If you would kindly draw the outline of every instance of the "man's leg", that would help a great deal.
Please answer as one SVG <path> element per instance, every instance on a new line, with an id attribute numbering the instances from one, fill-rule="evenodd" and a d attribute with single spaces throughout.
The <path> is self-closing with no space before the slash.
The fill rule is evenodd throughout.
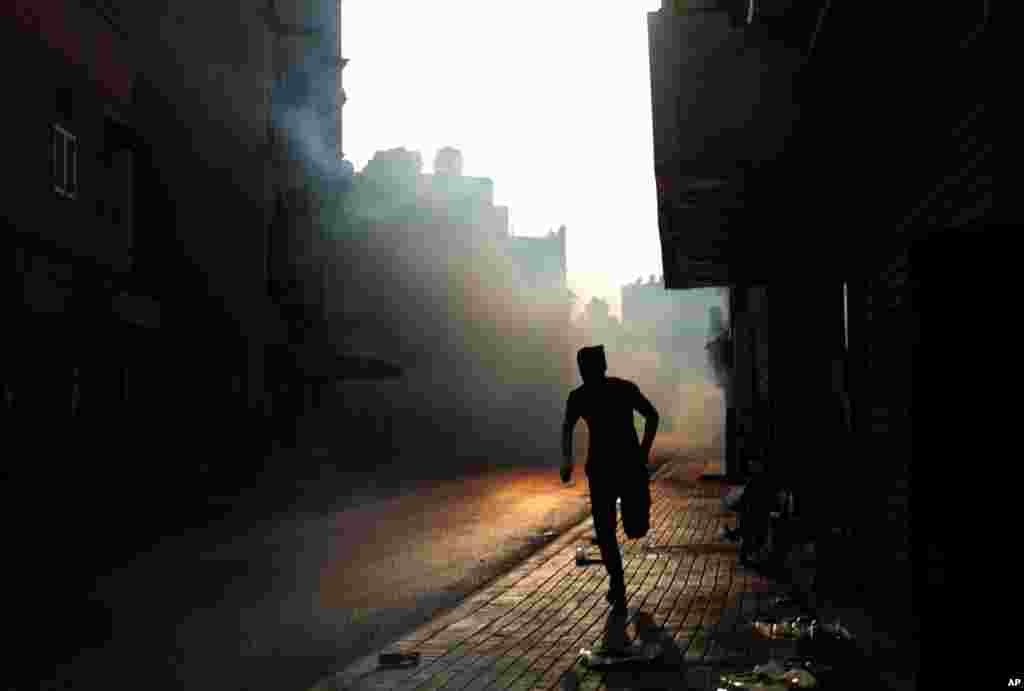
<path id="1" fill-rule="evenodd" d="M 614 483 L 590 480 L 591 504 L 598 544 L 604 564 L 609 576 L 610 587 L 608 599 L 612 602 L 620 601 L 624 603 L 625 593 L 623 565 L 616 537 L 616 508 L 617 494 Z"/>

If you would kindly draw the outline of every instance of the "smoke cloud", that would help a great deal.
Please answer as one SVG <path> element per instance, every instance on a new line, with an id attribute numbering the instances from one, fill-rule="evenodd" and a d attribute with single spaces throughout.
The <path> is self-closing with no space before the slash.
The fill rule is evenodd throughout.
<path id="1" fill-rule="evenodd" d="M 321 409 L 303 421 L 306 436 L 329 451 L 331 463 L 351 472 L 370 472 L 387 479 L 451 475 L 467 468 L 518 464 L 553 466 L 558 463 L 560 426 L 567 392 L 579 383 L 574 357 L 575 348 L 592 343 L 606 343 L 611 373 L 636 381 L 661 411 L 662 433 L 693 449 L 713 446 L 721 435 L 723 396 L 707 366 L 707 307 L 724 303 L 720 294 L 677 293 L 659 316 L 641 315 L 615 328 L 595 322 L 572 325 L 568 292 L 540 267 L 558 259 L 553 245 L 523 243 L 507 236 L 507 212 L 493 205 L 493 184 L 489 180 L 458 175 L 424 175 L 421 154 L 399 148 L 379 153 L 357 176 L 338 156 L 337 105 L 337 38 L 304 41 L 307 53 L 293 60 L 274 90 L 273 120 L 320 196 L 319 231 L 330 238 L 328 308 L 332 318 L 332 341 L 338 352 L 365 354 L 401 365 L 401 379 L 337 382 Z M 316 27 L 337 27 L 335 3 L 323 2 Z M 675 337 L 665 336 L 667 323 L 675 324 Z"/>
<path id="2" fill-rule="evenodd" d="M 711 364 L 706 344 L 722 329 L 721 317 L 726 309 L 726 295 L 719 289 L 676 291 L 664 290 L 662 281 L 653 278 L 623 287 L 623 320 L 609 316 L 607 306 L 601 300 L 592 300 L 575 324 L 574 337 L 576 346 L 605 343 L 610 374 L 634 381 L 657 408 L 660 414 L 659 439 L 662 445 L 675 448 L 681 452 L 707 454 L 720 459 L 723 449 L 725 397 L 721 383 Z M 642 430 L 643 421 L 637 416 L 638 431 Z"/>

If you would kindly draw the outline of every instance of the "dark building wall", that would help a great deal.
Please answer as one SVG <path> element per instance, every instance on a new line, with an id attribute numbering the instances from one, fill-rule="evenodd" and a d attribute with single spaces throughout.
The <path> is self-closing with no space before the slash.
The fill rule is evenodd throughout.
<path id="1" fill-rule="evenodd" d="M 778 160 L 765 162 L 748 181 L 760 181 L 759 190 L 745 201 L 755 213 L 737 216 L 761 238 L 725 233 L 730 282 L 766 279 L 770 299 L 767 326 L 771 368 L 769 465 L 781 469 L 812 496 L 829 497 L 818 508 L 829 521 L 842 523 L 844 517 L 826 504 L 843 505 L 859 536 L 844 546 L 844 558 L 823 568 L 834 583 L 859 577 L 870 595 L 859 601 L 877 617 L 879 630 L 921 631 L 928 681 L 941 672 L 941 660 L 955 651 L 941 634 L 944 602 L 969 603 L 970 578 L 952 586 L 953 556 L 969 559 L 969 549 L 952 537 L 958 481 L 953 459 L 987 459 L 991 425 L 978 401 L 995 398 L 996 385 L 971 371 L 967 361 L 984 361 L 985 341 L 958 324 L 972 289 L 985 293 L 979 312 L 1000 324 L 1009 299 L 1006 255 L 995 240 L 991 158 L 995 127 L 990 115 L 990 81 L 976 77 L 996 71 L 987 34 L 988 2 L 958 3 L 924 14 L 910 5 L 881 13 L 853 2 L 821 3 L 820 31 L 806 32 L 805 56 L 793 84 L 802 115 Z M 829 385 L 831 361 L 840 343 L 841 283 L 848 286 L 849 347 L 846 353 L 846 385 L 852 405 L 853 435 L 835 431 L 836 391 Z M 675 258 L 699 259 L 707 243 L 672 233 L 679 228 L 662 222 L 667 274 L 680 285 L 693 278 Z M 742 31 L 751 40 L 792 40 L 794 24 L 784 17 Z M 667 98 L 652 67 L 655 105 Z M 970 614 L 958 605 L 948 619 L 969 622 Z M 785 237 L 761 230 L 786 226 Z M 861 51 L 869 35 L 873 50 Z M 765 70 L 788 68 L 765 62 Z"/>
<path id="2" fill-rule="evenodd" d="M 203 376 L 234 399 L 238 388 L 249 408 L 268 413 L 284 413 L 287 380 L 324 363 L 320 350 L 315 364 L 296 362 L 317 349 L 308 346 L 312 328 L 324 319 L 325 258 L 320 211 L 340 146 L 338 91 L 341 64 L 337 59 L 337 3 L 245 2 L 206 7 L 198 2 L 145 8 L 117 2 L 119 19 L 139 45 L 139 64 L 145 66 L 135 92 L 139 120 L 151 131 L 150 166 L 160 176 L 148 195 L 158 200 L 166 190 L 174 208 L 166 238 L 155 232 L 147 238 L 153 271 L 178 275 L 183 308 L 170 316 L 185 329 L 202 322 L 207 343 L 189 349 L 203 360 Z M 321 125 L 296 137 L 295 118 L 308 115 Z"/>
<path id="3" fill-rule="evenodd" d="M 108 82 L 113 65 L 128 72 L 129 46 L 97 15 L 74 4 L 47 2 L 27 8 L 17 4 L 0 15 L 0 29 L 9 60 L 5 61 L 7 79 L 19 96 L 17 106 L 6 111 L 12 137 L 3 165 L 8 192 L 0 209 L 4 219 L 3 240 L 11 278 L 5 298 L 8 320 L 7 405 L 19 420 L 29 457 L 47 458 L 70 471 L 77 468 L 58 450 L 101 437 L 87 420 L 123 420 L 126 398 L 124 386 L 126 344 L 124 335 L 134 314 L 119 314 L 119 308 L 135 309 L 145 299 L 132 280 L 132 256 L 136 218 L 135 136 L 124 120 L 129 117 L 128 88 L 119 91 Z M 56 191 L 52 172 L 56 126 L 75 139 L 74 163 L 60 150 L 58 162 L 74 172 L 75 190 Z M 34 462 L 13 465 L 24 479 L 45 479 Z M 159 305 L 149 300 L 142 318 L 152 328 L 159 325 Z M 98 58 L 87 51 L 102 45 L 113 51 Z"/>
<path id="4" fill-rule="evenodd" d="M 809 249 L 840 241 L 821 256 L 833 256 L 832 265 L 850 280 L 851 385 L 857 436 L 863 458 L 885 459 L 886 470 L 873 476 L 864 492 L 869 539 L 880 546 L 876 558 L 892 563 L 893 578 L 883 577 L 884 569 L 870 570 L 876 592 L 908 586 L 911 553 L 931 550 L 933 544 L 950 544 L 942 528 L 950 499 L 949 480 L 941 470 L 945 455 L 976 435 L 969 424 L 953 424 L 954 414 L 937 412 L 934 399 L 985 398 L 986 384 L 978 380 L 974 396 L 963 374 L 965 365 L 982 347 L 953 334 L 960 291 L 971 285 L 1003 285 L 1002 259 L 984 226 L 993 223 L 991 153 L 995 128 L 989 112 L 989 82 L 972 77 L 992 70 L 991 42 L 984 39 L 987 3 L 965 3 L 939 8 L 929 15 L 928 30 L 921 31 L 921 14 L 909 6 L 887 14 L 883 23 L 876 14 L 849 3 L 833 3 L 802 81 L 809 119 L 796 148 L 812 171 L 830 170 L 830 175 L 807 176 L 812 203 L 805 211 L 804 236 L 818 236 Z M 877 48 L 862 65 L 852 65 L 844 56 L 868 32 L 876 37 Z M 837 205 L 852 209 L 834 220 L 832 238 L 821 236 L 812 221 L 829 218 Z M 872 75 L 870 95 L 847 88 L 856 75 Z M 937 603 L 936 592 L 917 582 L 921 602 Z M 836 123 L 849 123 L 849 137 L 835 137 Z M 994 288 L 992 304 L 999 304 L 1006 294 Z M 842 203 L 862 193 L 869 203 Z M 907 51 L 909 35 L 920 36 Z M 918 614 L 927 612 L 931 604 L 918 606 Z M 971 226 L 973 231 L 959 232 L 954 228 Z"/>
<path id="5" fill-rule="evenodd" d="M 135 105 L 140 125 L 151 133 L 152 164 L 174 204 L 173 237 L 162 247 L 192 283 L 190 293 L 206 317 L 216 322 L 215 328 L 239 335 L 241 352 L 232 352 L 230 361 L 244 361 L 246 396 L 251 407 L 268 407 L 271 395 L 265 377 L 263 351 L 267 344 L 288 339 L 280 315 L 267 290 L 267 232 L 273 218 L 277 170 L 272 167 L 271 100 L 276 69 L 284 78 L 305 46 L 300 39 L 283 39 L 275 44 L 263 2 L 219 4 L 215 7 L 191 3 L 145 8 L 120 2 L 120 20 L 138 48 L 138 64 L 142 67 Z M 305 22 L 309 17 L 292 15 L 292 3 L 278 3 L 286 21 Z M 179 324 L 188 324 L 187 310 Z"/>
<path id="6" fill-rule="evenodd" d="M 6 195 L 2 211 L 12 225 L 60 248 L 123 272 L 129 265 L 132 226 L 131 159 L 121 154 L 107 156 L 107 111 L 119 105 L 100 90 L 92 73 L 49 46 L 40 35 L 29 33 L 7 13 L 0 15 L 0 28 L 7 53 L 18 58 L 5 61 L 5 77 L 18 97 L 16 107 L 7 107 L 4 118 L 11 133 L 7 156 Z M 55 192 L 51 183 L 51 127 L 56 123 L 75 137 L 77 145 L 77 187 L 75 199 L 65 199 Z M 81 32 L 105 31 L 102 21 L 84 11 L 75 14 L 82 21 Z"/>
<path id="7" fill-rule="evenodd" d="M 889 538 L 886 545 L 905 575 L 911 539 L 909 520 L 909 493 L 912 480 L 911 467 L 915 452 L 912 433 L 912 389 L 915 375 L 914 346 L 917 339 L 918 324 L 912 301 L 908 260 L 905 252 L 900 252 L 891 258 L 889 264 L 868 283 L 866 318 L 870 345 L 866 354 L 865 390 L 859 402 L 867 414 L 864 432 L 873 443 L 869 449 L 877 450 L 877 457 L 891 459 L 879 477 L 877 495 L 886 502 L 870 513 L 876 518 L 870 534 Z"/>
<path id="8" fill-rule="evenodd" d="M 239 24 L 231 8 L 137 8 L 126 4 L 116 26 L 75 2 L 47 2 L 31 8 L 67 7 L 54 14 L 84 46 L 106 41 L 119 48 L 115 58 L 131 66 L 135 81 L 118 92 L 83 54 L 68 54 L 38 23 L 26 28 L 23 15 L 0 14 L 9 79 L 23 98 L 8 114 L 15 132 L 5 164 L 11 192 L 0 207 L 4 220 L 4 257 L 15 273 L 5 298 L 15 317 L 12 323 L 14 357 L 5 365 L 7 383 L 21 370 L 20 396 L 36 376 L 47 383 L 38 403 L 89 419 L 66 439 L 75 444 L 85 432 L 108 453 L 107 469 L 128 461 L 133 444 L 162 439 L 149 454 L 150 463 L 170 463 L 165 481 L 181 490 L 179 520 L 204 522 L 209 515 L 201 507 L 212 494 L 232 495 L 261 465 L 256 442 L 265 426 L 249 424 L 251 410 L 268 401 L 262 364 L 266 344 L 287 339 L 265 281 L 266 150 L 267 30 L 256 14 Z M 77 200 L 55 197 L 49 181 L 49 127 L 58 117 L 57 90 L 71 89 L 70 123 L 79 139 Z M 147 520 L 149 539 L 158 539 L 162 528 Z M 154 520 L 162 515 L 155 503 L 141 513 Z M 51 431 L 58 418 L 42 416 L 40 424 Z M 239 453 L 216 453 L 226 443 Z M 33 70 L 15 70 L 17 64 L 32 64 Z"/>
<path id="9" fill-rule="evenodd" d="M 11 583 L 19 592 L 33 596 L 45 593 L 46 604 L 30 611 L 13 605 L 7 615 L 32 652 L 11 667 L 12 679 L 24 668 L 29 676 L 50 671 L 35 660 L 51 662 L 109 634 L 104 613 L 84 604 L 96 573 L 132 557 L 172 528 L 160 519 L 161 500 L 132 490 L 131 480 L 159 460 L 160 452 L 148 447 L 140 463 L 139 442 L 149 439 L 145 422 L 157 417 L 151 390 L 137 385 L 160 371 L 163 337 L 160 328 L 160 305 L 134 281 L 131 262 L 137 215 L 135 156 L 127 84 L 109 84 L 110 68 L 129 70 L 129 49 L 100 17 L 72 2 L 16 3 L 0 12 L 0 45 L 4 45 L 4 74 L 18 102 L 5 107 L 5 121 L 11 136 L 1 168 L 7 191 L 0 206 L 0 244 L 3 248 L 5 343 L 2 371 L 6 480 L 19 490 L 5 501 L 4 524 L 10 526 L 32 514 L 31 527 L 5 532 L 11 562 L 26 566 Z M 55 192 L 51 175 L 51 129 L 56 122 L 77 138 L 77 185 L 72 199 Z M 44 632 L 41 622 L 63 611 L 71 623 L 62 635 Z M 69 525 L 90 536 L 87 542 L 68 537 Z M 99 57 L 92 51 L 97 46 L 117 49 Z M 88 557 L 74 553 L 78 545 L 88 550 Z M 189 506 L 189 498 L 179 495 L 181 506 Z"/>
<path id="10" fill-rule="evenodd" d="M 730 247 L 744 247 L 761 239 L 763 222 L 736 222 L 737 210 L 764 185 L 748 181 L 753 170 L 773 164 L 786 148 L 800 118 L 800 101 L 793 96 L 793 78 L 801 60 L 800 51 L 777 36 L 752 37 L 750 30 L 733 25 L 727 11 L 690 7 L 677 11 L 668 7 L 648 15 L 655 173 L 658 186 L 659 222 L 667 287 L 676 288 L 720 286 L 742 277 L 730 277 Z M 791 225 L 775 225 L 773 235 L 777 239 L 795 230 Z M 721 182 L 720 186 L 704 189 L 700 183 Z"/>
<path id="11" fill-rule="evenodd" d="M 729 291 L 729 323 L 730 337 L 728 345 L 730 359 L 727 422 L 730 445 L 726 450 L 727 472 L 737 477 L 743 477 L 752 469 L 755 461 L 762 464 L 769 458 L 771 427 L 772 398 L 766 384 L 769 359 L 768 343 L 774 340 L 773 335 L 784 329 L 803 330 L 805 339 L 812 340 L 813 336 L 807 332 L 806 325 L 800 323 L 799 310 L 809 307 L 800 304 L 799 299 L 789 307 L 796 312 L 773 313 L 767 309 L 767 286 L 733 285 Z M 788 291 L 782 288 L 777 295 L 773 290 L 773 303 L 781 296 L 785 301 Z"/>

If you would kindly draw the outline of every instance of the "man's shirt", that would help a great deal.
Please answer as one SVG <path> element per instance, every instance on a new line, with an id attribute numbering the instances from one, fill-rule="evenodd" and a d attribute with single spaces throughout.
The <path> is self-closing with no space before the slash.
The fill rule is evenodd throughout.
<path id="1" fill-rule="evenodd" d="M 640 464 L 645 460 L 640 458 L 640 445 L 634 422 L 634 410 L 647 417 L 658 415 L 654 407 L 633 382 L 615 377 L 607 377 L 602 382 L 585 384 L 570 392 L 566 407 L 566 423 L 572 425 L 581 417 L 586 421 L 589 433 L 589 445 L 585 469 L 588 475 L 598 472 L 622 470 L 632 464 Z"/>

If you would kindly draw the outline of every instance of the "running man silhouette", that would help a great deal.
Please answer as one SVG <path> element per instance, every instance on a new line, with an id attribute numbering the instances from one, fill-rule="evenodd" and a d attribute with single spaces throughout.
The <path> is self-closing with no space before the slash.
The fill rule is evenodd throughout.
<path id="1" fill-rule="evenodd" d="M 576 355 L 583 384 L 569 393 L 562 433 L 563 462 L 560 471 L 562 482 L 570 482 L 573 468 L 572 442 L 575 425 L 581 417 L 586 421 L 589 433 L 589 447 L 585 466 L 598 545 L 609 576 L 610 588 L 606 598 L 615 612 L 624 613 L 626 606 L 623 564 L 616 537 L 616 501 L 622 496 L 623 503 L 636 505 L 639 497 L 646 501 L 648 487 L 647 460 L 652 447 L 659 419 L 656 409 L 632 381 L 606 376 L 607 365 L 603 345 L 581 348 Z M 645 419 L 643 441 L 638 443 L 633 411 L 638 411 Z M 643 524 L 647 518 L 648 505 L 642 504 Z M 628 517 L 628 510 L 623 509 L 624 524 Z"/>

